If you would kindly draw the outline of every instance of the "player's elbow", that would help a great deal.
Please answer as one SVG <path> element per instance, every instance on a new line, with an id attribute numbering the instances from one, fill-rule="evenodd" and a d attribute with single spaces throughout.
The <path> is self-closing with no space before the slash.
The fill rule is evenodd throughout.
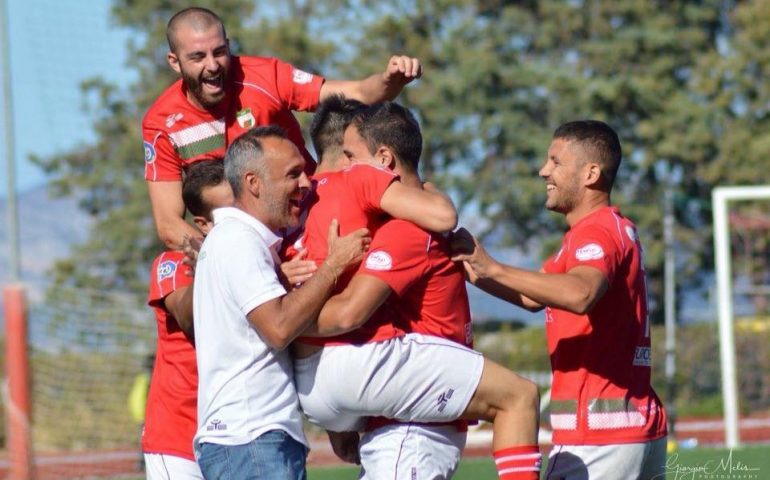
<path id="1" fill-rule="evenodd" d="M 456 210 L 452 209 L 442 213 L 441 215 L 437 215 L 434 219 L 436 223 L 434 230 L 441 233 L 454 231 L 457 226 L 458 222 L 458 216 Z"/>
<path id="2" fill-rule="evenodd" d="M 590 312 L 596 300 L 589 290 L 582 290 L 576 292 L 568 298 L 568 302 L 566 302 L 565 309 L 575 314 L 584 315 Z"/>
<path id="3" fill-rule="evenodd" d="M 157 232 L 160 239 L 166 247 L 171 250 L 177 250 L 181 248 L 181 243 L 175 238 L 174 234 L 175 232 L 173 228 L 170 228 L 164 224 L 157 223 L 156 228 Z"/>
<path id="4" fill-rule="evenodd" d="M 353 308 L 339 308 L 337 314 L 335 321 L 338 333 L 342 333 L 357 329 L 363 325 L 368 318 L 363 312 Z"/>
<path id="5" fill-rule="evenodd" d="M 282 351 L 286 349 L 297 335 L 293 335 L 286 331 L 282 331 L 281 329 L 275 329 L 269 332 L 263 332 L 262 338 L 269 347 L 277 351 Z"/>
<path id="6" fill-rule="evenodd" d="M 538 303 L 530 302 L 525 302 L 522 306 L 524 309 L 530 312 L 535 313 L 539 312 L 543 310 L 544 306 Z"/>
<path id="7" fill-rule="evenodd" d="M 362 316 L 356 316 L 351 315 L 345 316 L 339 319 L 338 326 L 341 331 L 346 332 L 356 329 L 360 327 L 366 322 L 366 318 Z"/>

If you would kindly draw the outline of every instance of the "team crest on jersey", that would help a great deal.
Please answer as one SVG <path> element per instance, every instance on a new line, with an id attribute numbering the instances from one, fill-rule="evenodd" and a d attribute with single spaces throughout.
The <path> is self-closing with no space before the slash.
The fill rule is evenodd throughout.
<path id="1" fill-rule="evenodd" d="M 168 116 L 165 121 L 165 124 L 167 128 L 171 128 L 175 123 L 183 118 L 183 114 L 181 113 L 173 113 Z"/>
<path id="2" fill-rule="evenodd" d="M 365 267 L 370 270 L 380 271 L 384 271 L 391 270 L 393 265 L 392 258 L 386 251 L 379 250 L 369 254 L 365 262 Z"/>
<path id="3" fill-rule="evenodd" d="M 154 146 L 150 143 L 144 140 L 143 144 L 144 148 L 144 158 L 146 163 L 150 164 L 154 162 L 156 157 L 156 152 Z"/>
<path id="4" fill-rule="evenodd" d="M 239 110 L 236 114 L 236 118 L 238 123 L 241 128 L 246 129 L 250 129 L 255 126 L 256 122 L 255 117 L 254 117 L 250 108 L 244 108 L 246 109 Z"/>
<path id="5" fill-rule="evenodd" d="M 177 266 L 176 262 L 170 261 L 164 261 L 159 264 L 157 268 L 157 272 L 158 280 L 161 281 L 174 275 Z"/>
<path id="6" fill-rule="evenodd" d="M 595 243 L 591 243 L 579 248 L 575 252 L 575 256 L 577 260 L 582 261 L 596 260 L 604 257 L 604 253 L 602 247 Z"/>
<path id="7" fill-rule="evenodd" d="M 313 80 L 313 75 L 309 73 L 299 69 L 294 68 L 293 73 L 293 82 L 300 85 L 309 83 Z"/>

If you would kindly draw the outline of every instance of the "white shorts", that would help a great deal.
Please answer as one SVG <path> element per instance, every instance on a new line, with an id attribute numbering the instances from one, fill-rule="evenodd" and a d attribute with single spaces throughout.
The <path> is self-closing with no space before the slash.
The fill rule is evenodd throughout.
<path id="1" fill-rule="evenodd" d="M 580 480 L 598 478 L 610 478 L 648 480 L 665 478 L 666 448 L 666 437 L 652 441 L 640 443 L 601 445 L 555 445 L 549 456 L 546 475 L 546 480 Z"/>
<path id="2" fill-rule="evenodd" d="M 478 385 L 483 369 L 484 359 L 481 354 L 458 344 L 441 338 L 408 333 L 405 337 L 361 345 L 328 346 L 313 355 L 294 361 L 296 387 L 302 409 L 311 422 L 331 431 L 359 431 L 363 429 L 363 416 L 382 416 L 406 422 L 445 422 L 455 420 L 464 412 Z"/>
<path id="3" fill-rule="evenodd" d="M 147 480 L 203 480 L 204 478 L 196 462 L 192 460 L 177 456 L 165 454 L 144 453 L 144 457 Z"/>
<path id="4" fill-rule="evenodd" d="M 452 477 L 459 463 L 466 442 L 467 432 L 459 432 L 455 426 L 448 425 L 434 426 L 407 424 L 396 424 L 384 426 L 367 433 L 362 437 L 360 445 L 361 471 L 358 480 L 409 480 L 413 479 L 430 480 L 444 480 Z"/>

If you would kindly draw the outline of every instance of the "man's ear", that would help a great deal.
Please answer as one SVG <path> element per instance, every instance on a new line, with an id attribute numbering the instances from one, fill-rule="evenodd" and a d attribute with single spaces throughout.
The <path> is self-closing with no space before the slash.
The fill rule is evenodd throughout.
<path id="1" fill-rule="evenodd" d="M 383 145 L 384 146 L 380 146 L 375 154 L 375 158 L 380 165 L 391 170 L 394 170 L 396 166 L 396 159 L 395 155 L 392 150 L 388 147 Z"/>
<path id="2" fill-rule="evenodd" d="M 584 182 L 587 187 L 594 187 L 599 186 L 602 180 L 602 176 L 601 167 L 598 163 L 589 163 L 586 167 L 585 173 Z"/>
<path id="3" fill-rule="evenodd" d="M 261 178 L 257 173 L 253 171 L 248 171 L 245 175 L 244 179 L 245 183 L 244 187 L 250 191 L 254 196 L 258 198 L 259 196 L 261 185 Z"/>
<path id="4" fill-rule="evenodd" d="M 167 57 L 167 61 L 169 65 L 173 70 L 179 74 L 181 74 L 181 69 L 178 56 L 174 53 L 172 52 L 168 52 Z"/>

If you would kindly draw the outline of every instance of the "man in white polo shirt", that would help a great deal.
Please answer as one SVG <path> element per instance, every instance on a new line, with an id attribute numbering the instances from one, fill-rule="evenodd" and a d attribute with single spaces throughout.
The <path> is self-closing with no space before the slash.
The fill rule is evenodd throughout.
<path id="1" fill-rule="evenodd" d="M 338 238 L 336 221 L 329 230 L 329 256 L 303 288 L 287 293 L 277 275 L 279 230 L 298 225 L 301 201 L 311 185 L 304 171 L 305 161 L 297 148 L 279 127 L 261 127 L 250 130 L 232 143 L 225 157 L 225 174 L 233 190 L 235 205 L 213 211 L 215 225 L 204 242 L 198 256 L 194 294 L 194 325 L 199 376 L 198 427 L 194 442 L 197 460 L 205 477 L 220 479 L 304 479 L 307 446 L 302 429 L 302 419 L 293 380 L 293 366 L 285 347 L 314 321 L 340 275 L 350 266 L 359 262 L 370 240 L 366 228 Z"/>

